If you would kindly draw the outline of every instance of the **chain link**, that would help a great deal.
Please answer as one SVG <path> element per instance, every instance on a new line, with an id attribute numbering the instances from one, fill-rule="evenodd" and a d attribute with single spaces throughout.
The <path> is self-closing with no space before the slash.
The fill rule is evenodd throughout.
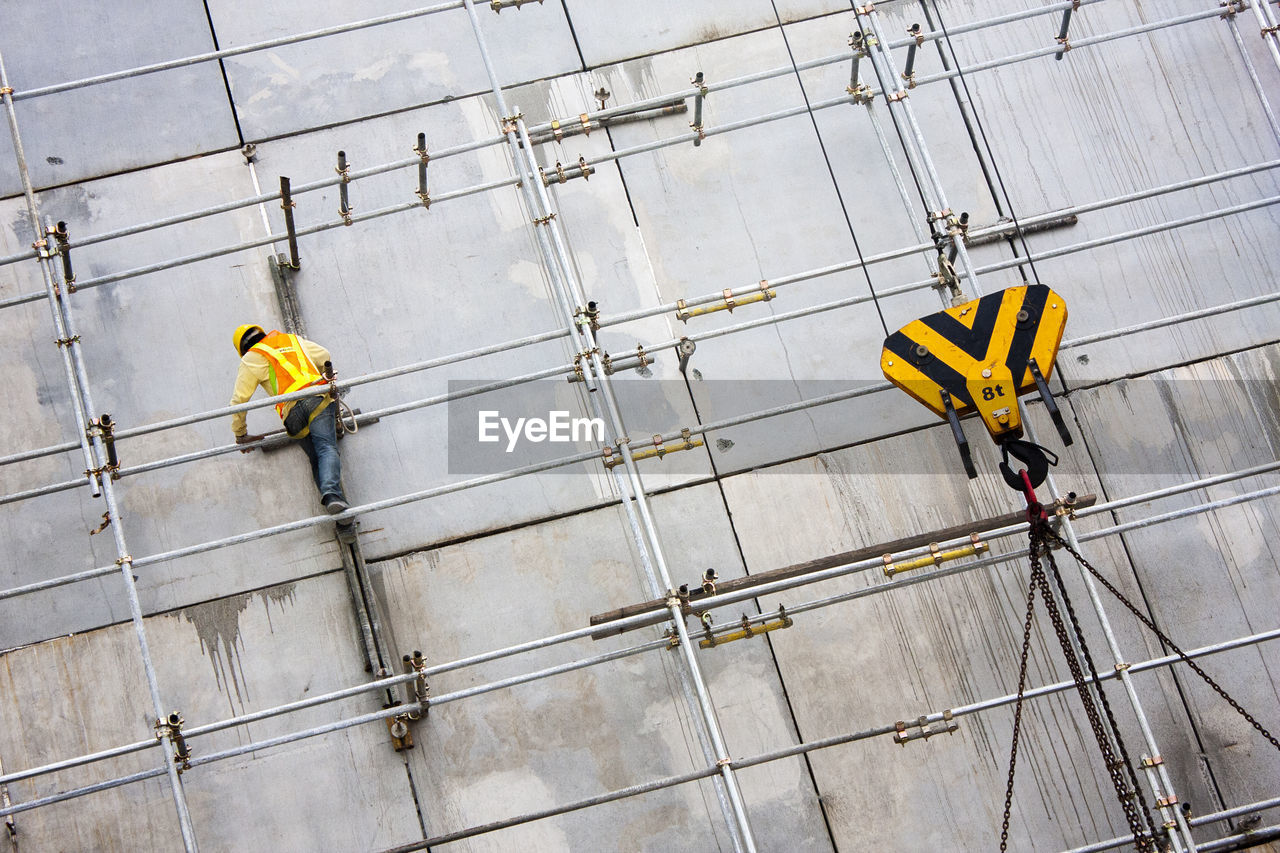
<path id="1" fill-rule="evenodd" d="M 1123 605 L 1184 662 L 1212 689 L 1244 719 L 1276 748 L 1280 751 L 1280 740 L 1261 724 L 1249 713 L 1162 631 L 1076 550 L 1055 532 L 1046 527 L 1046 534 L 1049 539 L 1061 546 Z"/>
<path id="2" fill-rule="evenodd" d="M 1030 547 L 1030 574 L 1013 732 L 1002 824 L 1000 850 L 1006 853 L 1025 688 L 1032 619 L 1036 593 L 1039 589 L 1099 749 L 1132 833 L 1135 847 L 1141 853 L 1152 853 L 1157 850 L 1156 831 L 1110 707 L 1103 690 L 1077 618 L 1054 560 L 1048 549 L 1048 539 L 1052 532 L 1043 518 L 1032 521 L 1029 533 Z M 1042 549 L 1047 556 L 1082 654 L 1088 666 L 1110 727 L 1109 733 L 1092 695 L 1040 559 Z M 1112 745 L 1112 736 L 1121 755 L 1118 759 Z"/>
<path id="3" fill-rule="evenodd" d="M 1080 656 L 1075 654 L 1060 614 L 1048 588 L 1047 578 L 1041 574 L 1046 606 L 1091 724 L 1096 740 L 1133 835 L 1135 846 L 1139 851 L 1155 851 L 1156 831 L 1151 814 L 1099 676 L 1079 622 L 1044 533 L 1048 522 L 1039 523 L 1042 546 L 1076 638 Z M 1080 658 L 1084 659 L 1097 695 L 1096 704 L 1080 665 Z M 1098 709 L 1099 703 L 1106 718 L 1105 726 Z"/>
<path id="4" fill-rule="evenodd" d="M 1031 628 L 1037 585 L 1038 563 L 1035 556 L 1034 533 L 1032 543 L 1032 576 L 1028 585 L 1027 602 L 1020 661 L 1019 678 L 1011 745 L 1001 833 L 1000 849 L 1001 853 L 1006 853 L 1010 821 L 1014 782 L 1027 671 L 1028 656 L 1031 637 Z"/>

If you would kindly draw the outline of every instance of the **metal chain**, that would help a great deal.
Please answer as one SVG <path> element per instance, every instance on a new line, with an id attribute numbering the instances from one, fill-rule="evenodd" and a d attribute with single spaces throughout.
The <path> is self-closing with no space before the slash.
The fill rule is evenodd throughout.
<path id="1" fill-rule="evenodd" d="M 1055 615 L 1056 601 L 1047 602 L 1065 655 L 1088 714 L 1092 705 L 1091 723 L 1110 776 L 1132 831 L 1136 848 L 1142 851 L 1155 850 L 1157 830 L 1119 728 L 1079 622 L 1052 553 L 1048 548 L 1048 540 L 1045 536 L 1042 541 L 1052 574 L 1074 632 L 1080 655 L 1084 660 L 1096 691 L 1098 704 L 1094 703 L 1077 656 L 1072 649 L 1059 613 Z M 1101 705 L 1106 718 L 1106 727 L 1099 715 L 1097 704 Z M 1118 761 L 1112 747 L 1112 738 L 1119 753 Z M 1045 598 L 1050 598 L 1045 579 Z M 1039 526 L 1047 529 L 1047 522 L 1041 521 Z"/>
<path id="2" fill-rule="evenodd" d="M 1051 529 L 1046 529 L 1047 536 L 1062 547 L 1069 553 L 1122 604 L 1185 663 L 1211 688 L 1256 730 L 1264 736 L 1276 749 L 1280 751 L 1280 740 L 1263 726 L 1234 699 L 1172 640 L 1164 633 L 1075 549 Z"/>
<path id="3" fill-rule="evenodd" d="M 1135 846 L 1139 853 L 1150 853 L 1156 850 L 1155 831 L 1153 825 L 1149 833 L 1143 826 L 1144 813 L 1150 826 L 1150 815 L 1136 782 L 1131 794 L 1121 767 L 1127 768 L 1132 778 L 1133 772 L 1109 706 L 1105 708 L 1116 740 L 1124 757 L 1123 762 L 1117 759 L 1109 736 L 1090 691 L 1040 560 L 1041 550 L 1048 554 L 1046 531 L 1048 525 L 1041 519 L 1032 523 L 1029 533 L 1030 545 L 1030 575 L 1019 677 L 1019 682 L 1002 825 L 1000 851 L 1006 852 L 1026 677 L 1031 627 L 1036 591 L 1040 590 L 1049 616 L 1069 667 L 1092 731 L 1133 835 Z M 1082 647 L 1084 640 L 1050 554 L 1051 565 Z M 1097 675 L 1084 648 L 1096 685 Z M 1135 802 L 1135 796 L 1143 805 L 1140 813 Z M 1099 686 L 1099 694 L 1105 704 L 1106 699 Z"/>
<path id="4" fill-rule="evenodd" d="M 1031 578 L 1028 586 L 1027 603 L 1022 642 L 1018 686 L 1004 806 L 1000 846 L 1001 853 L 1006 853 L 1007 848 L 1017 756 L 1023 707 L 1031 633 L 1031 628 L 1038 578 L 1042 574 L 1036 553 L 1034 533 L 1031 533 Z"/>

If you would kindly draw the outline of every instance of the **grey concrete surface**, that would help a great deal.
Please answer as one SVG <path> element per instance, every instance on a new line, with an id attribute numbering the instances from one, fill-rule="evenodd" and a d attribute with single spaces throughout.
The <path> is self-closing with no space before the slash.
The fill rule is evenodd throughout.
<path id="1" fill-rule="evenodd" d="M 74 238 L 252 195 L 240 138 L 259 142 L 255 167 L 263 190 L 330 177 L 339 148 L 357 169 L 407 156 L 419 131 L 433 151 L 500 133 L 499 114 L 464 11 L 451 12 L 226 60 L 192 68 L 16 104 L 43 217 L 67 220 Z M 393 753 L 378 722 L 186 772 L 182 777 L 202 850 L 376 850 L 703 766 L 696 720 L 678 687 L 678 658 L 663 650 L 432 708 L 410 753 Z M 877 98 L 633 156 L 550 191 L 583 290 L 607 315 L 747 285 L 911 244 L 922 212 L 889 109 Z M 1276 145 L 1225 23 L 1217 18 L 1142 37 L 913 89 L 910 95 L 951 204 L 982 226 L 1275 157 Z M 965 481 L 946 426 L 896 390 L 712 433 L 705 448 L 640 463 L 675 584 L 694 581 L 708 565 L 735 577 L 1017 509 L 979 424 L 966 423 L 981 477 Z M 393 656 L 420 647 L 434 664 L 583 626 L 591 614 L 650 598 L 614 476 L 594 462 L 366 515 L 360 537 Z M 730 754 L 738 758 L 1014 691 L 1027 567 L 1018 564 L 967 573 L 803 614 L 790 629 L 697 653 Z M 344 378 L 564 327 L 520 190 L 507 187 L 304 237 L 295 283 L 308 335 L 329 347 Z M 1070 350 L 1054 379 L 1076 438 L 1055 475 L 1059 487 L 1117 498 L 1277 458 L 1276 304 Z M 135 570 L 163 701 L 197 725 L 357 684 L 367 677 L 337 548 L 327 525 Z M 853 12 L 829 0 L 624 5 L 555 0 L 497 12 L 476 4 L 507 102 L 533 124 L 590 110 L 602 85 L 612 106 L 685 88 L 696 70 L 713 81 L 846 51 Z M 626 434 L 637 448 L 652 435 L 877 381 L 883 335 L 940 305 L 935 292 L 884 293 L 932 274 L 928 259 L 913 257 L 783 287 L 775 300 L 679 322 L 671 313 L 601 330 L 600 345 L 611 354 L 858 295 L 875 301 L 701 341 L 685 376 L 668 350 L 646 371 L 615 376 Z M 738 772 L 761 850 L 989 850 L 997 838 L 1012 711 L 965 718 L 954 736 L 896 747 L 886 736 Z M 71 294 L 97 410 L 127 428 L 225 404 L 236 369 L 226 334 L 241 322 L 281 322 L 264 247 Z M 0 604 L 0 757 L 7 772 L 151 737 L 151 712 L 121 579 L 113 576 Z M 1274 498 L 1089 544 L 1085 555 L 1187 648 L 1275 627 Z M 1069 301 L 1068 339 L 1275 290 L 1277 212 L 1269 208 L 1036 264 L 1035 272 Z M 16 90 L 410 8 L 410 0 L 364 5 L 212 2 L 140 9 L 63 7 L 7 16 L 0 47 Z M 318 514 L 302 452 L 231 454 L 118 481 L 122 528 L 135 558 Z M 1136 689 L 1181 798 L 1198 814 L 1274 795 L 1280 766 L 1265 744 L 1184 668 L 1136 676 Z M 1117 835 L 1125 827 L 1077 699 L 1066 693 L 1028 706 L 1012 833 L 1015 849 L 1058 849 Z M 711 782 L 699 782 L 447 845 L 464 850 L 732 850 Z M 0 456 L 75 439 L 76 426 L 47 305 L 0 310 Z M 105 508 L 83 488 L 0 506 L 0 589 L 113 563 L 119 554 L 107 535 L 89 535 Z M 161 778 L 16 816 L 20 850 L 180 848 L 168 784 Z M 449 407 L 439 405 L 389 417 L 343 440 L 346 489 L 361 504 L 467 479 L 448 441 Z M 279 203 L 190 222 L 73 251 L 80 280 L 253 239 L 284 227 Z M 1276 176 L 1266 173 L 1082 216 L 1076 225 L 1027 237 L 1036 252 L 1275 194 Z M 366 411 L 573 361 L 573 347 L 559 340 L 352 389 L 347 401 Z M 850 69 L 843 63 L 709 95 L 704 123 L 714 126 L 843 94 Z M 1212 658 L 1206 667 L 1273 731 L 1278 726 L 1275 648 L 1263 646 Z M 641 642 L 655 630 L 578 642 L 433 678 L 434 695 Z M 690 112 L 535 146 L 544 168 L 689 131 Z M 369 694 L 195 739 L 197 756 L 377 709 Z M 966 64 L 1051 44 L 1057 15 L 952 38 Z M 126 466 L 230 443 L 226 418 L 120 442 Z M 431 195 L 516 175 L 506 145 L 430 163 Z M 884 3 L 885 39 L 916 21 L 954 26 L 1032 3 Z M 8 786 L 17 802 L 155 765 L 165 756 L 154 750 Z M 1076 12 L 1075 38 L 1202 8 L 1193 0 L 1150 6 L 1112 0 Z M 7 135 L 0 132 L 0 254 L 22 252 L 32 241 Z M 2 495 L 80 476 L 84 460 L 77 451 L 0 467 Z M 412 168 L 351 184 L 357 214 L 415 200 Z M 1275 483 L 1273 474 L 1081 521 L 1086 530 Z M 716 620 L 884 583 L 869 573 L 755 600 Z M 1104 606 L 1124 658 L 1136 662 L 1165 650 L 1109 599 Z M 1078 572 L 1059 559 L 1096 659 L 1114 665 Z M 1033 684 L 1066 677 L 1055 639 L 1040 620 L 1031 651 Z M 337 219 L 338 192 L 333 187 L 296 198 L 301 227 Z M 44 288 L 34 263 L 0 267 L 0 300 Z M 904 209 L 870 123 L 878 118 L 914 201 Z M 1268 92 L 1280 79 L 1247 14 L 1240 24 Z M 1132 756 L 1146 752 L 1128 701 L 1107 688 Z M 576 415 L 593 413 L 590 394 L 559 379 L 550 398 Z M 974 248 L 977 264 L 1012 258 L 1008 244 Z M 1021 282 L 1013 270 L 983 278 L 984 292 Z M 941 71 L 939 49 L 925 46 L 917 74 Z M 1056 449 L 1059 441 L 1034 403 L 1035 434 Z M 252 431 L 277 428 L 273 411 L 250 413 Z"/>
<path id="2" fill-rule="evenodd" d="M 68 184 L 107 174 L 239 146 L 235 119 L 217 63 L 204 63 L 83 89 L 39 97 L 20 104 L 22 131 L 32 182 L 38 187 Z M 19 8 L 21 4 L 7 4 L 4 33 L 0 46 L 12 87 L 17 91 L 108 73 L 214 50 L 213 37 L 203 4 L 189 0 L 178 3 L 162 2 L 83 4 L 60 1 L 33 10 Z M 0 135 L 0 198 L 21 194 L 21 185 L 8 132 Z"/>
<path id="3" fill-rule="evenodd" d="M 227 75 L 245 138 L 257 140 L 489 90 L 489 85 L 466 11 L 455 9 L 427 16 L 226 59 Z M 495 55 L 503 57 L 503 85 L 550 77 L 581 67 L 562 4 L 552 2 L 499 14 L 477 3 L 486 36 Z M 238 3 L 214 1 L 208 5 L 223 48 L 433 5 L 415 0 L 388 0 L 364 4 L 293 2 L 273 4 L 270 15 L 245 15 Z"/>

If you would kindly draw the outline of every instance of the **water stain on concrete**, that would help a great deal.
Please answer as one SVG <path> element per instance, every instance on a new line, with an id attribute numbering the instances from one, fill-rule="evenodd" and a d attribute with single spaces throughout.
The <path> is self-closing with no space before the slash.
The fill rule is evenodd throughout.
<path id="1" fill-rule="evenodd" d="M 233 691 L 237 702 L 243 705 L 249 696 L 240 657 L 244 647 L 240 626 L 241 615 L 247 608 L 254 596 L 260 597 L 268 619 L 269 630 L 275 632 L 270 620 L 270 604 L 274 603 L 283 610 L 286 601 L 292 604 L 295 598 L 296 583 L 287 583 L 256 593 L 245 593 L 207 602 L 180 610 L 179 614 L 194 627 L 200 640 L 202 652 L 210 661 L 219 690 L 230 695 Z"/>

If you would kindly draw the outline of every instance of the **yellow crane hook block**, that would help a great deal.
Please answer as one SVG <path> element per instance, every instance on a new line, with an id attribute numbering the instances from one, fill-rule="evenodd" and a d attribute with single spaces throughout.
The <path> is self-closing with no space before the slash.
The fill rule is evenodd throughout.
<path id="1" fill-rule="evenodd" d="M 958 417 L 975 410 L 997 444 L 1019 438 L 1023 432 L 1016 399 L 1021 395 L 1038 389 L 1066 445 L 1071 439 L 1048 389 L 1047 378 L 1051 376 L 1067 317 L 1066 302 L 1046 285 L 1026 285 L 1008 288 L 915 320 L 885 339 L 880 363 L 886 379 L 950 422 L 969 477 L 976 476 Z"/>

